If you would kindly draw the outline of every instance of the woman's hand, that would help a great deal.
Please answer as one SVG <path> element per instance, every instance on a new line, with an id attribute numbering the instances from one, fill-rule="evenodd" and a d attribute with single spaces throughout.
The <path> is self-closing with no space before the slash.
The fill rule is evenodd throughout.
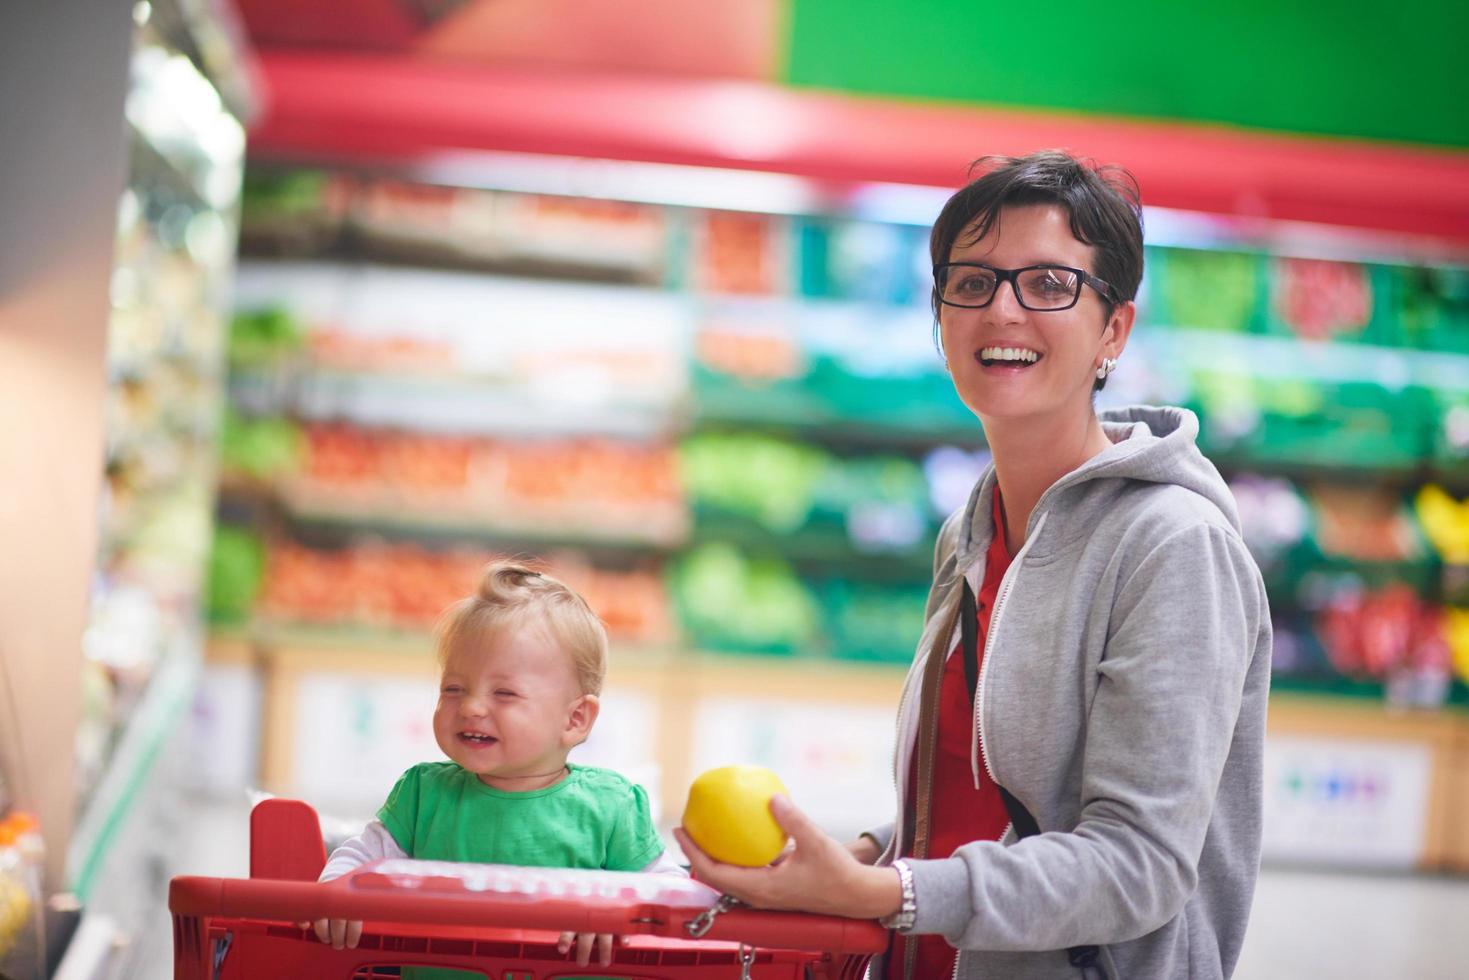
<path id="1" fill-rule="evenodd" d="M 771 813 L 793 843 L 774 864 L 763 868 L 746 868 L 718 862 L 699 849 L 680 827 L 673 830 L 697 879 L 756 908 L 796 910 L 857 918 L 877 918 L 896 913 L 902 905 L 899 878 L 893 869 L 864 866 L 853 851 L 822 831 L 785 797 L 777 795 L 770 803 Z"/>
<path id="2" fill-rule="evenodd" d="M 567 953 L 575 942 L 576 950 L 576 962 L 578 966 L 589 966 L 592 948 L 595 943 L 598 950 L 598 965 L 603 966 L 611 966 L 614 941 L 613 934 L 603 934 L 562 932 L 558 942 L 558 951 L 563 954 Z"/>

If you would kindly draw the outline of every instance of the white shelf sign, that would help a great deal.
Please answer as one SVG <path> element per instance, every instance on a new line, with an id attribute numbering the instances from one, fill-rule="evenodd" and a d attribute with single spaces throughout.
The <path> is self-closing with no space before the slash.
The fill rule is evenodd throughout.
<path id="1" fill-rule="evenodd" d="M 1416 865 L 1422 853 L 1429 798 L 1432 754 L 1428 746 L 1401 742 L 1293 737 L 1268 737 L 1264 757 L 1265 801 L 1263 853 L 1266 859 L 1333 865 L 1380 868 L 1410 868 Z"/>

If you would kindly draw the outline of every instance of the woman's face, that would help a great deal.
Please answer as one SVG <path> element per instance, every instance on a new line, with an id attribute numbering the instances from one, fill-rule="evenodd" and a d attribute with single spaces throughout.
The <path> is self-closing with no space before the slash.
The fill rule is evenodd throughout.
<path id="1" fill-rule="evenodd" d="M 1041 312 L 1023 308 L 1010 283 L 1001 282 L 988 306 L 981 309 L 940 306 L 940 334 L 951 377 L 962 400 L 986 424 L 993 420 L 1086 418 L 1091 413 L 1091 397 L 1097 369 L 1105 357 L 1119 357 L 1130 331 L 1134 310 L 1133 303 L 1119 304 L 1109 317 L 1102 295 L 1089 286 L 1083 287 L 1078 302 L 1071 309 Z M 972 228 L 959 235 L 949 257 L 949 262 L 975 262 L 1007 270 L 1040 264 L 1068 265 L 1096 275 L 1094 248 L 1073 236 L 1068 213 L 1062 206 L 1042 204 L 1004 207 L 987 235 L 971 244 Z M 1001 360 L 995 356 L 1001 348 L 1034 353 L 1034 361 Z"/>

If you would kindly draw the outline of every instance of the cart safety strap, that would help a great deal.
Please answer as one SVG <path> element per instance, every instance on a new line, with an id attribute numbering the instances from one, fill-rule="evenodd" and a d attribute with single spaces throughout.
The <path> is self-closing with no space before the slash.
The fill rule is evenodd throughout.
<path id="1" fill-rule="evenodd" d="M 709 932 L 718 916 L 742 904 L 739 900 L 729 895 L 721 895 L 715 904 L 687 923 L 685 928 L 690 937 L 694 939 L 700 939 Z"/>

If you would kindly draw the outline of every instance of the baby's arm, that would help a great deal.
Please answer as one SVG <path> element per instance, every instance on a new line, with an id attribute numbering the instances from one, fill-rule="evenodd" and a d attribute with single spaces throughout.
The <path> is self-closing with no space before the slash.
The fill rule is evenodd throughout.
<path id="1" fill-rule="evenodd" d="M 346 840 L 332 852 L 318 880 L 328 881 L 341 876 L 357 867 L 375 860 L 389 858 L 407 858 L 406 854 L 380 821 L 374 820 L 367 824 L 362 833 Z"/>
<path id="2" fill-rule="evenodd" d="M 363 832 L 345 841 L 332 852 L 318 880 L 324 882 L 337 878 L 360 866 L 379 859 L 408 857 L 379 820 L 373 820 L 364 828 Z M 357 947 L 362 928 L 362 921 L 334 919 L 318 919 L 312 924 L 319 939 L 337 949 Z"/>

